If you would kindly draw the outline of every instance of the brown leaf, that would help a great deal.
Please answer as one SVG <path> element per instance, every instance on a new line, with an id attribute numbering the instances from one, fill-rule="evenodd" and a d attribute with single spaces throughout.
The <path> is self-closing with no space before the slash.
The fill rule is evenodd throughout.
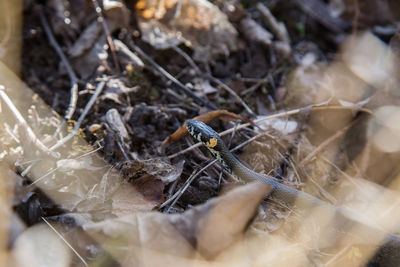
<path id="1" fill-rule="evenodd" d="M 128 185 L 124 187 L 115 193 L 112 199 L 112 211 L 115 215 L 120 216 L 131 214 L 138 211 L 149 211 L 160 205 L 164 201 L 163 196 L 164 184 L 161 180 L 156 177 L 152 175 L 147 174 L 135 180 L 134 181 L 132 186 Z"/>
<path id="2" fill-rule="evenodd" d="M 249 222 L 252 218 L 259 204 L 269 193 L 272 189 L 270 185 L 255 182 L 244 186 L 242 186 L 217 199 L 208 212 L 196 220 L 198 225 L 197 228 L 197 247 L 199 252 L 206 258 L 212 258 L 216 256 L 241 238 Z"/>
<path id="3" fill-rule="evenodd" d="M 85 230 L 89 232 L 102 244 L 109 244 L 108 248 L 112 254 L 118 253 L 118 257 L 125 266 L 143 265 L 156 266 L 166 261 L 178 263 L 192 259 L 200 256 L 209 259 L 214 257 L 239 240 L 253 216 L 260 202 L 270 192 L 271 187 L 265 184 L 252 183 L 232 190 L 225 195 L 211 200 L 182 214 L 165 214 L 153 212 L 140 212 L 122 217 L 84 225 Z M 122 251 L 126 251 L 122 247 L 127 247 L 126 254 L 121 255 Z"/>
<path id="4" fill-rule="evenodd" d="M 231 121 L 240 120 L 246 122 L 251 122 L 252 124 L 252 120 L 233 113 L 226 110 L 218 110 L 214 111 L 211 111 L 193 118 L 192 120 L 201 121 L 207 124 L 208 124 L 215 121 L 219 119 L 225 121 Z M 175 142 L 187 134 L 187 132 L 185 124 L 184 124 L 177 130 L 172 134 L 167 137 L 162 143 L 163 147 L 171 143 Z"/>
<path id="5" fill-rule="evenodd" d="M 149 43 L 157 49 L 165 49 L 179 44 L 183 42 L 194 50 L 193 59 L 201 61 L 207 61 L 219 55 L 227 55 L 232 51 L 237 50 L 237 31 L 229 21 L 227 17 L 219 8 L 209 1 L 199 0 L 173 0 L 163 1 L 141 0 L 136 3 L 135 13 L 137 14 L 137 19 L 141 34 L 143 40 Z M 157 34 L 154 34 L 156 30 Z"/>

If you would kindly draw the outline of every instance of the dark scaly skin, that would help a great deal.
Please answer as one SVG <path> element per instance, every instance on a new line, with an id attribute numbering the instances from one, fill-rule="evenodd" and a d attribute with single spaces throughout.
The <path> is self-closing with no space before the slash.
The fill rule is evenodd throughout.
<path id="1" fill-rule="evenodd" d="M 265 183 L 271 185 L 274 189 L 270 196 L 280 202 L 286 205 L 290 205 L 297 201 L 296 205 L 309 205 L 313 206 L 318 205 L 326 205 L 328 204 L 308 194 L 285 185 L 278 182 L 275 178 L 261 175 L 247 168 L 228 150 L 219 136 L 212 128 L 202 122 L 196 121 L 188 121 L 186 124 L 188 131 L 195 139 L 203 143 L 219 161 L 226 170 L 245 180 L 254 179 Z"/>
<path id="2" fill-rule="evenodd" d="M 254 179 L 272 186 L 273 190 L 268 197 L 273 199 L 286 206 L 290 206 L 295 205 L 296 211 L 304 216 L 308 215 L 310 210 L 317 209 L 328 214 L 334 214 L 333 223 L 326 232 L 330 236 L 339 236 L 351 230 L 352 226 L 356 226 L 357 232 L 355 239 L 355 243 L 379 245 L 384 243 L 378 250 L 370 263 L 376 261 L 380 264 L 385 263 L 385 266 L 394 264 L 400 267 L 400 238 L 369 225 L 350 219 L 355 216 L 352 212 L 344 208 L 334 206 L 313 196 L 280 183 L 275 178 L 261 175 L 249 169 L 245 166 L 228 150 L 219 136 L 214 130 L 203 122 L 195 121 L 186 121 L 186 127 L 191 136 L 205 145 L 227 171 L 245 180 Z"/>

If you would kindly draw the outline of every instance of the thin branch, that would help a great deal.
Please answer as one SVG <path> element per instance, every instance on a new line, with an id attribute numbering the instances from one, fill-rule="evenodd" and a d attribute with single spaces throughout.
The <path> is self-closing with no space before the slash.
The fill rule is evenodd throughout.
<path id="1" fill-rule="evenodd" d="M 166 213 L 169 213 L 170 210 L 175 204 L 186 190 L 189 186 L 194 180 L 196 178 L 204 171 L 218 161 L 216 160 L 218 159 L 214 159 L 204 167 L 201 169 L 195 174 L 193 173 L 190 177 L 185 183 L 183 187 L 179 190 L 170 198 L 166 201 L 160 205 L 160 209 L 161 209 L 167 205 L 172 202 L 172 203 L 168 209 L 167 209 Z M 230 150 L 232 152 L 233 152 L 248 144 L 253 141 L 262 136 L 266 134 L 265 133 L 261 133 L 249 139 Z"/>
<path id="2" fill-rule="evenodd" d="M 120 72 L 120 65 L 118 59 L 116 55 L 114 43 L 112 39 L 111 34 L 105 19 L 102 13 L 102 10 L 97 1 L 98 0 L 92 0 L 95 10 L 95 11 L 98 15 L 98 21 L 100 21 L 102 25 L 105 35 L 106 33 L 106 38 L 109 45 L 111 54 L 114 62 L 114 64 L 118 72 Z"/>
<path id="3" fill-rule="evenodd" d="M 297 114 L 308 109 L 312 111 L 319 110 L 351 110 L 363 112 L 367 114 L 372 115 L 373 114 L 371 110 L 364 108 L 357 108 L 341 106 L 322 106 L 315 105 L 311 106 L 308 106 L 301 108 L 296 109 L 289 111 L 282 112 L 263 117 L 259 119 L 253 121 L 254 124 L 275 118 L 285 117 Z M 170 159 L 188 152 L 189 151 L 202 145 L 200 142 L 199 142 L 185 149 L 171 155 L 166 158 Z M 239 130 L 247 127 L 251 125 L 250 123 L 246 123 L 236 126 L 238 127 L 233 127 L 224 131 L 218 134 L 221 136 L 231 133 L 236 130 Z"/>
<path id="4" fill-rule="evenodd" d="M 183 187 L 178 190 L 172 197 L 160 205 L 160 209 L 164 207 L 170 203 L 171 201 L 172 203 L 167 210 L 166 213 L 169 213 L 171 209 L 176 203 L 194 180 L 196 178 L 204 171 L 218 161 L 216 160 L 218 159 L 214 159 L 196 173 L 193 173 L 190 177 L 185 183 Z"/>
<path id="5" fill-rule="evenodd" d="M 242 96 L 247 94 L 250 93 L 251 93 L 257 89 L 257 88 L 266 83 L 269 81 L 269 73 L 268 75 L 258 81 L 257 82 L 257 83 L 253 85 L 247 89 L 246 89 L 243 91 L 241 93 Z"/>
<path id="6" fill-rule="evenodd" d="M 55 158 L 59 158 L 59 154 L 57 153 L 52 152 L 51 149 L 47 148 L 37 137 L 24 118 L 17 108 L 13 103 L 6 93 L 3 85 L 0 85 L 0 96 L 2 99 L 6 104 L 17 120 L 20 125 L 24 128 L 27 134 L 27 136 L 34 145 L 42 151 L 51 156 Z"/>
<path id="7" fill-rule="evenodd" d="M 183 57 L 196 72 L 196 73 L 200 75 L 201 74 L 201 70 L 200 69 L 197 65 L 188 54 L 177 46 L 172 46 L 173 50 Z"/>
<path id="8" fill-rule="evenodd" d="M 47 37 L 51 45 L 56 51 L 61 60 L 65 67 L 67 72 L 70 79 L 71 86 L 70 93 L 70 100 L 67 111 L 65 115 L 65 120 L 70 120 L 75 112 L 78 98 L 78 79 L 69 62 L 67 58 L 61 48 L 58 44 L 51 30 L 43 11 L 41 7 L 39 10 L 39 16 Z"/>
<path id="9" fill-rule="evenodd" d="M 337 262 L 336 261 L 346 253 L 352 245 L 351 244 L 347 244 L 347 245 L 343 247 L 340 251 L 336 253 L 336 255 L 330 258 L 329 261 L 327 261 L 324 265 L 324 266 L 328 266 L 335 262 L 337 263 L 335 264 L 339 263 Z"/>
<path id="10" fill-rule="evenodd" d="M 248 106 L 240 97 L 240 96 L 235 93 L 231 88 L 219 80 L 213 77 L 212 75 L 208 74 L 206 77 L 216 83 L 227 91 L 237 99 L 251 116 L 255 116 L 255 114 Z M 200 69 L 190 57 L 189 55 L 178 47 L 174 45 L 173 49 L 185 59 L 192 67 L 198 74 L 202 74 L 200 70 Z"/>
<path id="11" fill-rule="evenodd" d="M 57 166 L 57 167 L 51 169 L 46 173 L 40 177 L 38 178 L 29 185 L 26 187 L 28 188 L 35 185 L 35 184 L 39 182 L 51 174 L 58 170 L 61 166 Z M 73 159 L 77 160 L 83 157 L 89 156 L 90 155 L 96 152 L 101 149 L 102 149 L 102 146 L 99 144 L 98 143 L 99 147 L 91 151 L 79 156 Z M 24 170 L 25 174 L 23 176 L 22 174 L 20 175 L 24 177 L 28 171 L 29 171 L 31 166 L 33 166 L 33 164 Z"/>
<path id="12" fill-rule="evenodd" d="M 102 91 L 105 85 L 105 79 L 98 84 L 98 85 L 94 93 L 85 107 L 77 122 L 74 127 L 73 131 L 68 134 L 67 136 L 60 140 L 54 145 L 50 148 L 51 152 L 58 148 L 65 143 L 75 136 L 79 129 L 81 124 L 89 111 Z"/>
<path id="13" fill-rule="evenodd" d="M 349 129 L 353 126 L 359 121 L 361 117 L 358 117 L 352 121 L 340 130 L 336 132 L 336 133 L 332 135 L 324 141 L 314 150 L 310 153 L 300 162 L 298 166 L 301 167 L 308 163 L 308 162 L 325 148 L 331 143 L 340 137 Z"/>
<path id="14" fill-rule="evenodd" d="M 169 73 L 163 68 L 159 65 L 149 56 L 145 53 L 137 46 L 133 44 L 132 43 L 132 48 L 142 57 L 147 61 L 160 73 L 176 85 L 185 93 L 191 97 L 197 100 L 211 110 L 215 110 L 216 108 L 214 105 L 207 100 L 202 98 L 198 96 L 192 91 L 178 80 Z"/>
<path id="15" fill-rule="evenodd" d="M 40 218 L 58 235 L 61 239 L 74 253 L 81 261 L 85 266 L 89 266 L 88 264 L 83 258 L 72 246 L 53 226 L 43 217 Z"/>
<path id="16" fill-rule="evenodd" d="M 212 81 L 216 83 L 232 95 L 237 101 L 241 103 L 241 104 L 252 117 L 255 117 L 256 115 L 238 94 L 236 94 L 236 92 L 224 83 L 218 79 L 209 74 L 205 75 Z"/>

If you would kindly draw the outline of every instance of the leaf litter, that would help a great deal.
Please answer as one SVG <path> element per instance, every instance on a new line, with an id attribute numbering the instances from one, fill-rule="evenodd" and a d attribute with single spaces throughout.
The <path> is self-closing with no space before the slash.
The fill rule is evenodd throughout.
<path id="1" fill-rule="evenodd" d="M 1 107 L 1 158 L 9 170 L 2 181 L 14 186 L 15 197 L 12 203 L 3 200 L 5 224 L 18 215 L 24 223 L 6 224 L 3 241 L 13 232 L 12 243 L 2 247 L 5 262 L 27 259 L 31 263 L 46 259 L 55 263 L 45 244 L 62 240 L 56 232 L 66 237 L 56 255 L 64 259 L 58 266 L 104 263 L 128 266 L 165 264 L 210 266 L 215 265 L 353 265 L 378 262 L 390 266 L 391 256 L 374 258 L 375 248 L 353 245 L 348 235 L 329 236 L 330 216 L 299 216 L 295 209 L 281 207 L 270 201 L 263 201 L 270 188 L 264 185 L 236 181 L 218 166 L 211 166 L 191 184 L 176 203 L 173 214 L 157 209 L 183 186 L 194 169 L 199 169 L 209 157 L 205 150 L 192 148 L 180 154 L 191 141 L 180 134 L 166 147 L 160 145 L 188 119 L 203 114 L 212 118 L 205 120 L 219 130 L 230 128 L 223 138 L 230 147 L 244 142 L 257 134 L 265 134 L 239 150 L 242 159 L 258 172 L 277 176 L 290 186 L 306 191 L 328 202 L 350 208 L 360 220 L 380 227 L 391 233 L 398 233 L 398 220 L 394 215 L 399 207 L 397 172 L 398 154 L 396 122 L 398 99 L 395 66 L 397 33 L 389 27 L 396 24 L 396 3 L 384 1 L 374 10 L 375 1 L 358 5 L 360 13 L 355 15 L 354 1 L 330 1 L 330 6 L 322 1 L 269 1 L 263 4 L 244 3 L 245 9 L 232 3 L 213 3 L 205 1 L 150 1 L 77 1 L 51 1 L 42 7 L 57 42 L 68 57 L 62 63 L 45 37 L 36 2 L 25 1 L 22 78 L 35 93 L 30 90 L 4 65 L 0 65 L 4 91 L 12 101 Z M 38 139 L 43 147 L 52 147 L 65 137 L 74 125 L 79 125 L 76 135 L 58 146 L 57 154 L 38 150 Z M 77 119 L 101 83 L 106 87 L 81 122 Z M 77 109 L 68 122 L 63 123 L 55 113 L 64 114 L 71 108 Z M 70 101 L 71 86 L 75 81 L 78 86 L 77 102 Z M 258 125 L 259 118 L 252 118 L 254 114 L 264 114 L 270 124 Z M 21 247 L 44 237 L 46 243 L 37 247 Z M 69 61 L 79 80 L 74 81 L 66 66 Z M 13 105 L 22 113 L 17 127 Z M 249 122 L 246 127 L 236 124 L 237 119 Z M 192 94 L 182 93 L 191 89 L 197 90 Z M 391 39 L 392 52 L 386 44 Z M 46 104 L 55 110 L 54 115 Z"/>

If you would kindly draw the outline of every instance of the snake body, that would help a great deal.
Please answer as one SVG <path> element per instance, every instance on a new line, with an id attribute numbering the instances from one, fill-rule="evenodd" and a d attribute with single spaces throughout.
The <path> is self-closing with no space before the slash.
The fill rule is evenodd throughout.
<path id="1" fill-rule="evenodd" d="M 210 127 L 204 123 L 199 121 L 187 121 L 186 126 L 189 133 L 197 140 L 203 143 L 227 171 L 244 180 L 249 180 L 254 179 L 272 186 L 273 189 L 270 195 L 270 197 L 286 205 L 292 205 L 296 200 L 296 205 L 307 206 L 326 206 L 327 203 L 319 199 L 308 194 L 285 185 L 278 182 L 275 178 L 262 175 L 253 171 L 242 164 L 227 148 L 217 133 Z"/>
<path id="2" fill-rule="evenodd" d="M 324 212 L 323 214 L 333 214 L 332 220 L 332 224 L 328 230 L 330 236 L 334 236 L 338 233 L 347 233 L 352 227 L 357 228 L 357 238 L 356 242 L 364 244 L 372 244 L 379 245 L 384 241 L 385 243 L 379 249 L 375 257 L 381 259 L 389 254 L 391 260 L 394 259 L 395 263 L 400 265 L 400 238 L 375 227 L 360 222 L 353 219 L 357 216 L 349 210 L 344 208 L 334 206 L 311 195 L 278 182 L 275 178 L 262 175 L 257 173 L 243 165 L 226 147 L 218 134 L 210 127 L 204 123 L 199 121 L 186 121 L 186 127 L 191 136 L 205 145 L 208 149 L 227 171 L 244 180 L 257 180 L 272 187 L 272 192 L 267 196 L 286 206 L 295 206 L 296 210 L 300 212 L 304 218 L 311 214 L 312 210 L 318 210 Z"/>

